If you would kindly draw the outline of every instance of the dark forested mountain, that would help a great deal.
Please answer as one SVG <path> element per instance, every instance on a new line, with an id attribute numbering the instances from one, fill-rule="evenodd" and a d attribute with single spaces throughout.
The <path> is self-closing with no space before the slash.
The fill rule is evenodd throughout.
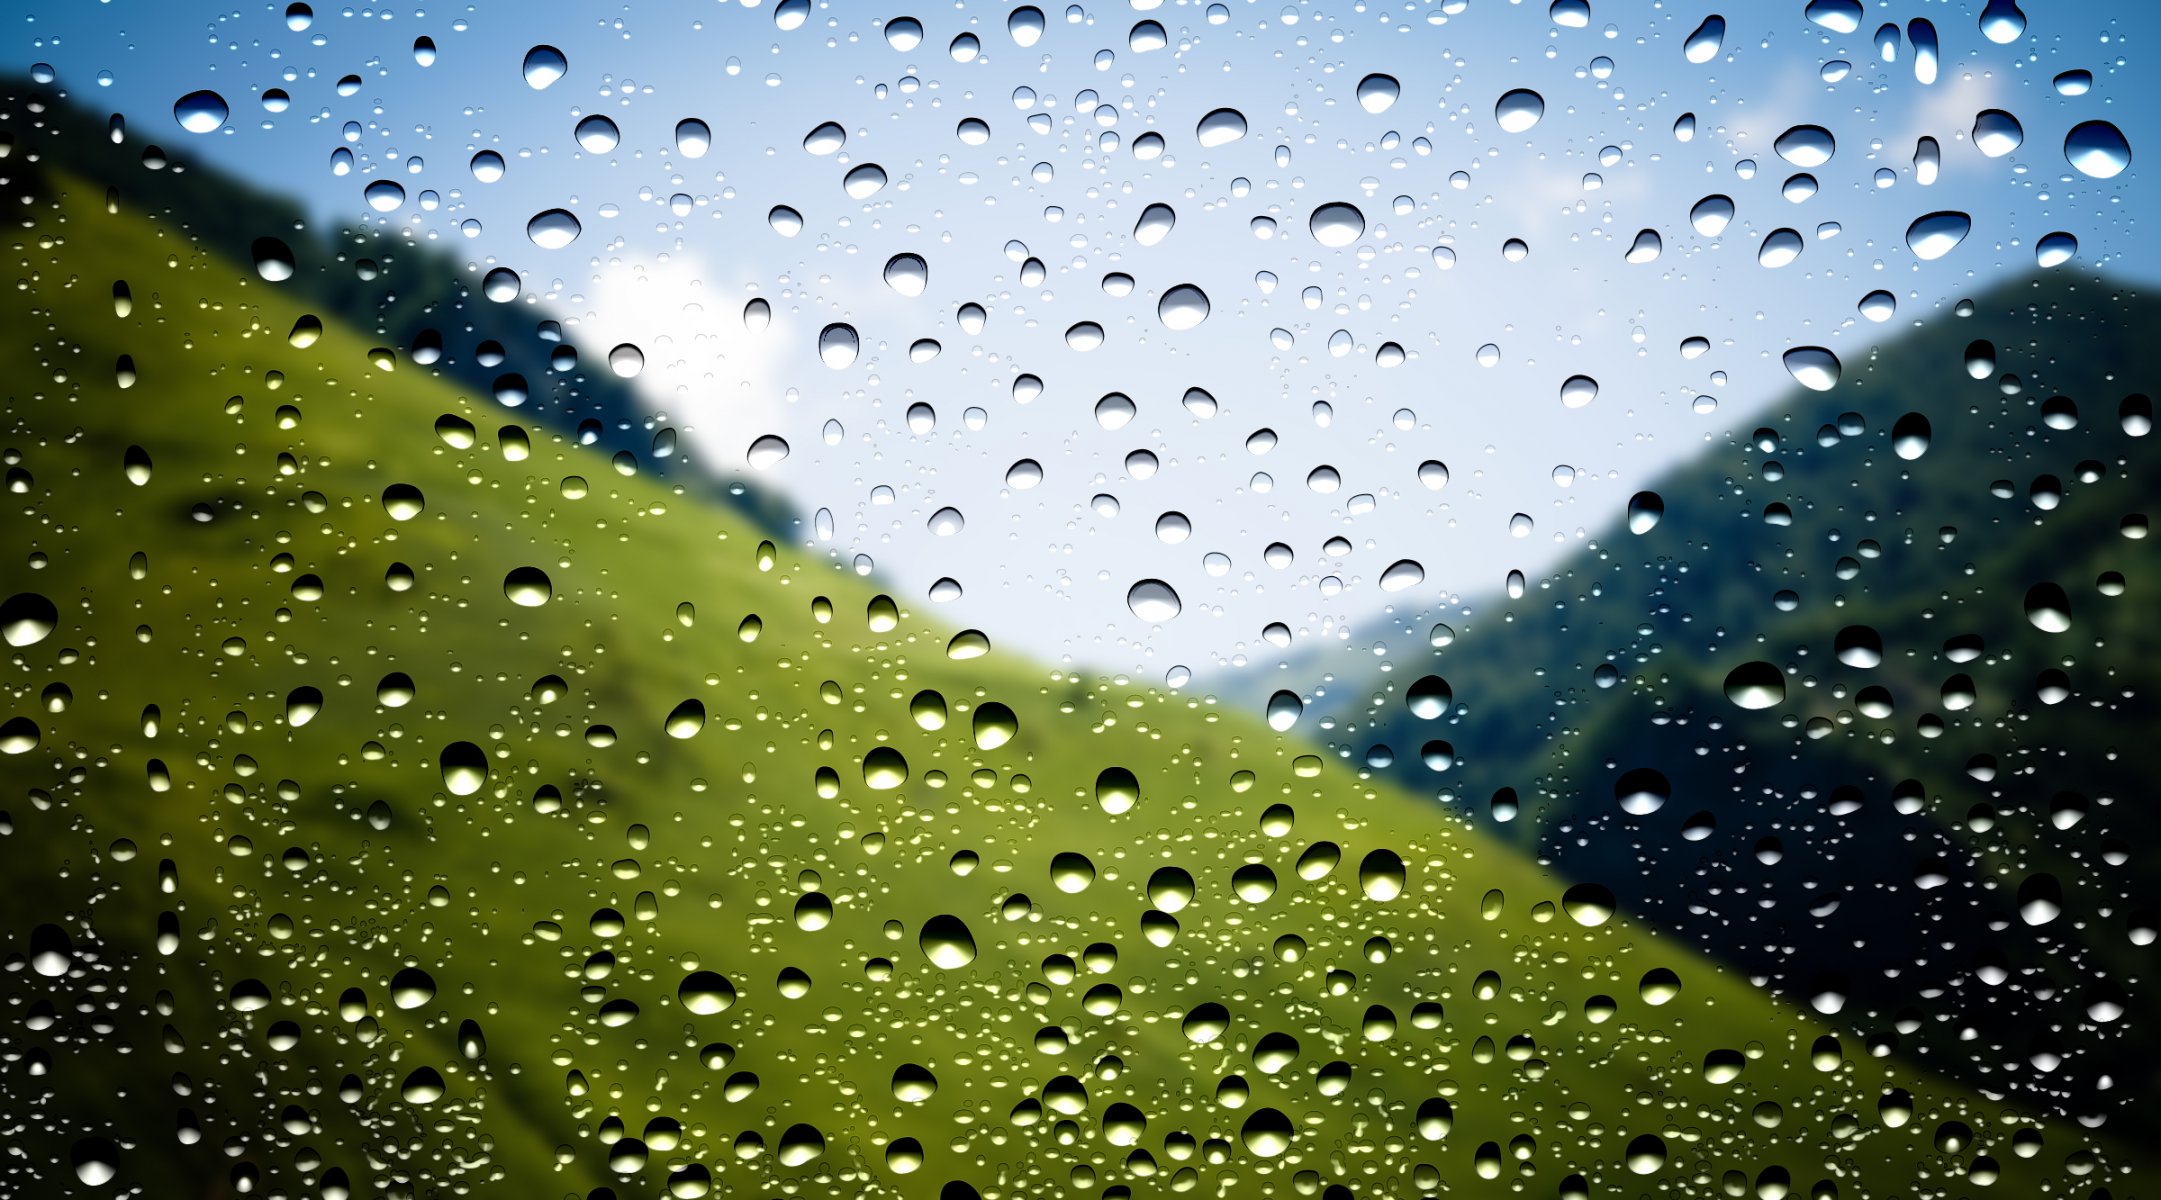
<path id="1" fill-rule="evenodd" d="M 1519 841 L 1566 875 L 1610 885 L 1624 905 L 1869 1039 L 1996 1092 L 2043 1099 L 2080 1118 L 2161 1126 L 2137 1100 L 2161 1082 L 2122 1074 L 2161 1059 L 2161 1033 L 2144 1015 L 2161 858 L 2146 743 L 2161 730 L 2161 645 L 2147 517 L 2161 499 L 2148 393 L 2161 381 L 2161 303 L 2129 287 L 2064 271 L 2003 285 L 1845 362 L 1843 381 L 1826 394 L 1795 389 L 1749 432 L 1666 478 L 1589 548 L 1521 596 L 1435 616 L 1437 649 L 1376 679 L 1347 672 L 1321 689 L 1335 752 L 1434 796 L 1467 823 Z"/>

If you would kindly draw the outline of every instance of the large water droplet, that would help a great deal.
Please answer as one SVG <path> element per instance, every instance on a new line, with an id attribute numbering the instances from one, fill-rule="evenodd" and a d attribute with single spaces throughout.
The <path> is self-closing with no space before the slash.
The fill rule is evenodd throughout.
<path id="1" fill-rule="evenodd" d="M 1297 693 L 1289 690 L 1278 690 L 1269 698 L 1265 709 L 1266 719 L 1271 728 L 1279 732 L 1287 731 L 1295 725 L 1304 712 L 1304 703 Z"/>
<path id="2" fill-rule="evenodd" d="M 1990 41 L 2000 45 L 2013 43 L 2026 31 L 2027 17 L 2014 0 L 1988 0 L 1978 18 L 1980 32 Z"/>
<path id="3" fill-rule="evenodd" d="M 1190 330 L 1204 323 L 1211 311 L 1209 299 L 1200 287 L 1192 284 L 1181 284 L 1168 289 L 1158 302 L 1158 317 L 1166 327 L 1174 331 Z"/>
<path id="4" fill-rule="evenodd" d="M 1689 217 L 1691 224 L 1701 236 L 1713 238 L 1720 236 L 1735 216 L 1735 204 L 1731 198 L 1722 194 L 1712 194 L 1698 201 L 1690 210 Z"/>
<path id="5" fill-rule="evenodd" d="M 1248 131 L 1248 122 L 1239 110 L 1232 108 L 1218 108 L 1204 115 L 1196 125 L 1196 137 L 1198 144 L 1204 148 L 1216 148 L 1242 139 Z"/>
<path id="6" fill-rule="evenodd" d="M 1843 369 L 1840 360 L 1827 347 L 1803 346 L 1786 351 L 1782 357 L 1783 364 L 1794 379 L 1808 389 L 1816 391 L 1829 391 L 1838 384 Z"/>
<path id="7" fill-rule="evenodd" d="M 958 970 L 967 966 L 975 959 L 977 952 L 976 944 L 968 927 L 959 917 L 948 914 L 941 914 L 928 919 L 919 930 L 919 947 L 926 959 L 941 970 Z"/>
<path id="8" fill-rule="evenodd" d="M 37 644 L 53 633 L 58 624 L 58 610 L 56 605 L 44 595 L 33 592 L 21 592 L 10 596 L 0 604 L 0 635 L 10 647 L 26 647 Z"/>
<path id="9" fill-rule="evenodd" d="M 574 215 L 563 209 L 550 209 L 536 215 L 527 223 L 527 235 L 533 244 L 544 250 L 562 249 L 574 242 L 582 232 L 582 226 Z"/>
<path id="10" fill-rule="evenodd" d="M 1786 686 L 1783 674 L 1775 664 L 1763 661 L 1751 661 L 1733 668 L 1726 677 L 1723 687 L 1727 698 L 1738 707 L 1753 710 L 1773 707 L 1783 702 L 1786 694 Z"/>
<path id="11" fill-rule="evenodd" d="M 1698 64 L 1708 63 L 1719 55 L 1726 28 L 1724 17 L 1714 14 L 1705 18 L 1694 31 L 1689 34 L 1684 44 L 1684 54 L 1688 62 Z"/>
<path id="12" fill-rule="evenodd" d="M 704 120 L 696 118 L 685 118 L 677 122 L 674 135 L 678 152 L 686 158 L 693 159 L 702 158 L 710 149 L 712 142 L 712 134 L 709 126 Z"/>
<path id="13" fill-rule="evenodd" d="M 1380 114 L 1392 107 L 1401 94 L 1401 83 L 1393 76 L 1381 73 L 1365 75 L 1356 86 L 1356 97 L 1361 107 L 1370 114 Z"/>
<path id="14" fill-rule="evenodd" d="M 1424 580 L 1425 572 L 1421 563 L 1411 559 L 1402 559 L 1393 563 L 1382 572 L 1379 581 L 1381 589 L 1388 592 L 1402 591 L 1416 586 Z"/>
<path id="15" fill-rule="evenodd" d="M 1495 112 L 1496 122 L 1504 132 L 1513 134 L 1526 132 L 1535 126 L 1543 116 L 1545 109 L 1544 98 L 1532 89 L 1513 89 L 1503 94 L 1496 103 Z"/>
<path id="16" fill-rule="evenodd" d="M 614 121 L 605 115 L 592 114 L 580 119 L 574 128 L 574 137 L 582 149 L 591 154 L 603 154 L 613 150 L 620 142 L 620 132 Z"/>
<path id="17" fill-rule="evenodd" d="M 1775 140 L 1774 149 L 1780 157 L 1798 168 L 1809 169 L 1819 167 L 1830 161 L 1835 152 L 1835 139 L 1828 129 L 1815 125 L 1799 125 L 1788 129 Z"/>
<path id="18" fill-rule="evenodd" d="M 174 105 L 173 112 L 177 123 L 186 131 L 197 134 L 212 133 L 223 127 L 230 114 L 229 104 L 216 91 L 200 90 L 183 95 Z"/>
<path id="19" fill-rule="evenodd" d="M 1354 205 L 1341 202 L 1330 202 L 1318 206 L 1309 217 L 1309 230 L 1316 241 L 1325 246 L 1340 247 L 1351 245 L 1365 232 L 1366 224 L 1363 213 Z"/>
<path id="20" fill-rule="evenodd" d="M 838 370 L 847 368 L 855 362 L 860 350 L 860 337 L 852 325 L 836 322 L 825 326 L 820 333 L 817 343 L 817 350 L 822 361 L 830 368 Z"/>
<path id="21" fill-rule="evenodd" d="M 536 90 L 544 89 L 563 77 L 568 71 L 567 58 L 561 50 L 549 45 L 542 44 L 531 47 L 523 58 L 522 73 L 527 85 Z"/>
<path id="22" fill-rule="evenodd" d="M 2066 135 L 2064 146 L 2065 157 L 2072 167 L 2087 176 L 2099 179 L 2113 178 L 2131 165 L 2132 154 L 2126 138 L 2117 126 L 2107 121 L 2085 121 L 2073 127 Z"/>
<path id="23" fill-rule="evenodd" d="M 1975 146 L 1986 156 L 1993 158 L 2006 156 L 2017 150 L 2023 142 L 2024 133 L 2022 125 L 2012 113 L 1999 109 L 1986 109 L 1977 114 L 1970 135 Z"/>
<path id="24" fill-rule="evenodd" d="M 1134 615 L 1151 624 L 1159 624 L 1177 617 L 1182 609 L 1182 603 L 1176 591 L 1167 583 L 1159 579 L 1144 579 L 1129 587 L 1126 603 Z"/>
<path id="25" fill-rule="evenodd" d="M 1910 223 L 1906 236 L 1907 246 L 1922 260 L 1940 259 L 1961 243 L 1970 233 L 1972 223 L 1969 214 L 1956 211 L 1941 211 L 1927 214 Z"/>

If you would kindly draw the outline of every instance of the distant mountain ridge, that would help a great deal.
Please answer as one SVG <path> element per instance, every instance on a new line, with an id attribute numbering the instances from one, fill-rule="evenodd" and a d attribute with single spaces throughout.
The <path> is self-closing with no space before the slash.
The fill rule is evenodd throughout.
<path id="1" fill-rule="evenodd" d="M 1330 722 L 1334 752 L 1434 796 L 1468 823 L 1525 845 L 1565 874 L 1609 883 L 1623 903 L 1798 1001 L 1844 1005 L 1832 1018 L 1981 1087 L 2039 1097 L 2072 1115 L 2161 1130 L 2150 1108 L 2124 1103 L 2161 1087 L 2161 1026 L 2119 1012 L 2150 971 L 2161 845 L 2144 746 L 2161 726 L 2161 625 L 2151 619 L 2155 571 L 2143 514 L 2161 509 L 2161 439 L 2144 436 L 2161 372 L 2161 300 L 2065 269 L 2002 285 L 1873 350 L 1846 349 L 1844 381 L 1828 394 L 1795 390 L 1747 434 L 1656 481 L 1663 518 L 1639 537 L 1621 519 L 1517 601 L 1486 601 L 1446 647 L 1326 680 L 1309 711 Z M 1754 711 L 1727 699 L 1729 671 L 1766 662 L 1784 697 Z M 1428 672 L 1445 680 L 1454 702 L 1444 718 L 1422 720 L 1404 699 Z M 2060 593 L 2071 610 L 2068 632 L 2043 631 Z M 2034 926 L 2021 915 L 2054 903 L 2063 915 Z"/>

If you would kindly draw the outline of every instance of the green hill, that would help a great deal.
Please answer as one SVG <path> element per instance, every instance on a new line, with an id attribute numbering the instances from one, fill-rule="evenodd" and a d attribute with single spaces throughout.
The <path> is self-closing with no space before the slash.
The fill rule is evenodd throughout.
<path id="1" fill-rule="evenodd" d="M 739 512 L 415 370 L 334 319 L 304 348 L 288 336 L 311 302 L 236 267 L 104 187 L 48 173 L 8 241 L 5 431 L 8 684 L 0 907 L 13 1026 L 0 1082 L 11 1123 L 10 1190 L 173 1195 L 1107 1195 L 1701 1194 L 1922 1195 L 1996 1182 L 2009 1195 L 2135 1193 L 2152 1151 L 1950 1086 L 1902 1056 L 1875 1058 L 1706 957 L 1479 833 L 1437 822 L 1426 800 L 1311 753 L 1230 705 L 1045 671 L 921 618 L 854 575 L 765 542 Z"/>
<path id="2" fill-rule="evenodd" d="M 1371 680 L 1366 667 L 1326 688 L 1336 753 L 1361 764 L 1393 749 L 1396 765 L 1369 772 L 1431 795 L 1443 789 L 1465 825 L 1515 842 L 1569 875 L 1610 881 L 1626 907 L 1799 1003 L 1827 986 L 1848 998 L 1836 1020 L 1849 1034 L 2001 1095 L 2149 1140 L 2161 1123 L 2142 1098 L 2161 1086 L 2161 1027 L 2145 1018 L 2161 857 L 2142 746 L 2160 725 L 2161 633 L 2151 616 L 2156 576 L 2143 515 L 2157 510 L 2161 445 L 2147 435 L 2161 304 L 2133 288 L 2062 271 L 2000 287 L 1864 353 L 1848 348 L 1844 381 L 1831 393 L 1796 392 L 1763 416 L 1760 429 L 1653 485 L 1665 514 L 1647 534 L 1617 526 L 1517 601 L 1480 605 L 1450 645 Z M 1442 722 L 1421 721 L 1402 702 L 1410 683 L 1431 671 L 1446 678 L 1458 703 Z M 1751 710 L 1727 698 L 1731 672 L 1764 663 L 1783 697 Z M 1624 809 L 1644 770 L 1658 773 L 1671 796 L 1652 812 Z M 1435 738 L 1453 742 L 1459 761 L 1442 777 L 1425 770 L 1417 748 Z M 2037 897 L 2061 906 L 2053 920 L 2031 924 L 2025 905 Z M 1929 429 L 1918 458 L 1899 453 L 1900 430 L 1913 431 Z"/>

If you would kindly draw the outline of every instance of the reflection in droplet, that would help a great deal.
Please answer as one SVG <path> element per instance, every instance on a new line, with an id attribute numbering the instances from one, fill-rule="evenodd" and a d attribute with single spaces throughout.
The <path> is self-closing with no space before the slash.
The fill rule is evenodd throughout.
<path id="1" fill-rule="evenodd" d="M 207 90 L 199 90 L 185 95 L 175 102 L 173 109 L 175 120 L 186 131 L 197 134 L 213 133 L 222 128 L 230 115 L 229 105 L 219 93 Z"/>
<path id="2" fill-rule="evenodd" d="M 529 86 L 536 90 L 545 89 L 565 75 L 568 69 L 567 58 L 561 50 L 549 45 L 534 45 L 524 56 L 522 68 L 523 77 Z"/>
<path id="3" fill-rule="evenodd" d="M 1356 86 L 1356 97 L 1361 107 L 1370 114 L 1380 114 L 1391 108 L 1401 95 L 1401 85 L 1394 76 L 1380 73 L 1365 75 Z"/>
<path id="4" fill-rule="evenodd" d="M 696 118 L 685 118 L 677 122 L 674 133 L 678 153 L 689 159 L 702 158 L 710 149 L 712 142 L 712 134 L 709 126 L 704 120 Z"/>
<path id="5" fill-rule="evenodd" d="M 1722 194 L 1712 194 L 1698 201 L 1690 210 L 1689 218 L 1692 225 L 1701 236 L 1715 238 L 1721 235 L 1735 215 L 1735 204 L 1731 198 Z"/>
<path id="6" fill-rule="evenodd" d="M 1864 317 L 1874 322 L 1882 322 L 1890 320 L 1896 314 L 1897 308 L 1896 298 L 1891 292 L 1883 290 L 1875 290 L 1864 296 L 1857 304 L 1857 311 Z"/>
<path id="7" fill-rule="evenodd" d="M 1503 131 L 1511 134 L 1527 132 L 1539 122 L 1545 111 L 1544 98 L 1532 89 L 1513 89 L 1503 94 L 1496 103 L 1495 120 Z"/>
<path id="8" fill-rule="evenodd" d="M 2111 122 L 2095 120 L 2078 123 L 2066 135 L 2064 149 L 2066 159 L 2074 169 L 2087 176 L 2099 179 L 2112 178 L 2130 166 L 2132 159 L 2131 149 L 2121 130 Z"/>
<path id="9" fill-rule="evenodd" d="M 1240 140 L 1246 135 L 1248 128 L 1247 120 L 1239 110 L 1232 108 L 1218 108 L 1204 115 L 1198 123 L 1196 129 L 1196 141 L 1204 148 L 1215 148 Z"/>
<path id="10" fill-rule="evenodd" d="M 1348 203 L 1332 202 L 1319 205 L 1309 217 L 1309 230 L 1316 241 L 1327 247 L 1344 247 L 1352 244 L 1365 232 L 1366 224 L 1363 214 L 1357 207 Z"/>
<path id="11" fill-rule="evenodd" d="M 1999 109 L 1986 109 L 1976 115 L 1970 135 L 1975 146 L 1985 155 L 1992 158 L 2005 156 L 2017 150 L 2023 142 L 2024 133 L 2022 125 L 2012 113 Z"/>
<path id="12" fill-rule="evenodd" d="M 1297 693 L 1289 690 L 1278 690 L 1270 698 L 1265 708 L 1266 720 L 1270 727 L 1279 732 L 1287 731 L 1295 725 L 1304 712 L 1304 703 Z"/>
<path id="13" fill-rule="evenodd" d="M 2046 234 L 2035 242 L 2035 264 L 2042 268 L 2050 268 L 2062 265 L 2076 257 L 2078 246 L 2077 238 L 2070 233 L 2058 231 Z"/>
<path id="14" fill-rule="evenodd" d="M 1181 284 L 1171 288 L 1164 293 L 1158 304 L 1158 317 L 1166 327 L 1174 331 L 1190 330 L 1202 324 L 1210 314 L 1210 302 L 1201 288 L 1192 284 Z"/>
<path id="15" fill-rule="evenodd" d="M 1596 380 L 1586 375 L 1575 375 L 1564 380 L 1559 391 L 1560 398 L 1565 407 L 1573 409 L 1585 407 L 1598 396 L 1599 386 Z"/>
<path id="16" fill-rule="evenodd" d="M 1924 215 L 1911 223 L 1906 234 L 1907 246 L 1922 260 L 1940 259 L 1961 243 L 1970 233 L 1972 223 L 1969 214 L 1956 211 L 1941 211 Z"/>
<path id="17" fill-rule="evenodd" d="M 1714 14 L 1706 17 L 1684 42 L 1684 54 L 1688 62 L 1698 64 L 1708 63 L 1719 55 L 1726 28 L 1724 17 Z"/>
<path id="18" fill-rule="evenodd" d="M 1127 605 L 1134 615 L 1151 624 L 1161 624 L 1178 616 L 1182 607 L 1180 598 L 1171 585 L 1159 579 L 1144 579 L 1130 586 L 1127 597 Z"/>
<path id="19" fill-rule="evenodd" d="M 1774 149 L 1783 159 L 1797 167 L 1808 169 L 1819 167 L 1830 161 L 1835 152 L 1835 139 L 1829 130 L 1817 125 L 1799 125 L 1788 129 L 1775 140 Z"/>
<path id="20" fill-rule="evenodd" d="M 1402 559 L 1391 564 L 1380 576 L 1379 585 L 1383 591 L 1392 592 L 1402 591 L 1417 585 L 1424 580 L 1425 572 L 1421 563 L 1410 559 Z"/>
<path id="21" fill-rule="evenodd" d="M 838 370 L 847 368 L 855 362 L 860 350 L 860 337 L 852 325 L 836 322 L 827 325 L 822 329 L 817 342 L 817 351 L 824 364 L 830 368 Z"/>
<path id="22" fill-rule="evenodd" d="M 1775 664 L 1763 661 L 1751 661 L 1733 668 L 1725 678 L 1724 689 L 1727 698 L 1738 707 L 1745 709 L 1765 709 L 1783 703 L 1786 693 L 1785 677 Z"/>
<path id="23" fill-rule="evenodd" d="M 574 128 L 574 138 L 587 153 L 602 154 L 613 150 L 620 142 L 620 131 L 613 120 L 604 115 L 592 114 L 581 119 Z"/>
<path id="24" fill-rule="evenodd" d="M 1662 251 L 1663 245 L 1661 237 L 1655 229 L 1646 228 L 1639 231 L 1624 256 L 1626 262 L 1633 264 L 1641 264 L 1655 261 Z"/>
<path id="25" fill-rule="evenodd" d="M 1766 235 L 1759 247 L 1757 256 L 1759 265 L 1769 269 L 1777 269 L 1790 264 L 1799 257 L 1806 244 L 1800 233 L 1792 228 L 1779 228 Z"/>
<path id="26" fill-rule="evenodd" d="M 1808 389 L 1816 391 L 1828 391 L 1837 385 L 1842 371 L 1840 360 L 1827 347 L 1803 346 L 1787 350 L 1782 357 L 1783 364 L 1794 379 Z"/>
<path id="27" fill-rule="evenodd" d="M 536 215 L 527 223 L 527 235 L 534 245 L 545 250 L 563 249 L 575 241 L 582 232 L 582 226 L 574 215 L 563 209 L 550 209 Z"/>

